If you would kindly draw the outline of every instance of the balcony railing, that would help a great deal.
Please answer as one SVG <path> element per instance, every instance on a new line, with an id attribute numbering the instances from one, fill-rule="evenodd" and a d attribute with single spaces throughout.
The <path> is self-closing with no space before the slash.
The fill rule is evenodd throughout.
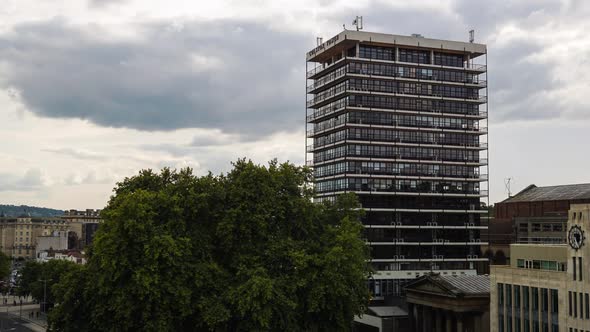
<path id="1" fill-rule="evenodd" d="M 321 71 L 328 70 L 328 69 L 336 67 L 337 65 L 346 61 L 347 57 L 344 57 L 336 61 L 331 64 L 327 65 L 321 65 L 312 69 L 307 72 L 307 78 L 309 78 L 321 72 Z"/>

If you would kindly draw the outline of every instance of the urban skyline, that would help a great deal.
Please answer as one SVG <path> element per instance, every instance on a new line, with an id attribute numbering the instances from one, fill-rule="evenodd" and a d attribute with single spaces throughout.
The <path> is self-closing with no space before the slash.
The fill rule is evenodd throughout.
<path id="1" fill-rule="evenodd" d="M 584 83 L 590 71 L 582 59 L 586 37 L 584 17 L 590 10 L 584 2 L 545 2 L 529 1 L 475 4 L 461 1 L 408 3 L 345 2 L 270 3 L 259 11 L 249 4 L 238 5 L 221 2 L 214 4 L 180 2 L 174 8 L 155 0 L 148 10 L 137 1 L 70 1 L 41 5 L 31 1 L 9 1 L 0 14 L 3 19 L 0 28 L 0 113 L 4 120 L 0 127 L 0 140 L 19 144 L 3 144 L 0 150 L 0 202 L 60 208 L 103 208 L 115 183 L 143 168 L 192 166 L 200 173 L 226 171 L 234 159 L 245 156 L 262 163 L 274 157 L 304 164 L 303 73 L 301 54 L 314 47 L 316 36 L 327 38 L 341 31 L 344 23 L 349 30 L 355 14 L 364 15 L 365 30 L 403 34 L 420 33 L 426 37 L 468 41 L 468 30 L 475 29 L 475 40 L 489 45 L 489 66 L 496 74 L 490 77 L 490 203 L 505 199 L 504 178 L 514 177 L 513 194 L 532 183 L 539 185 L 589 182 L 582 169 L 589 160 L 570 143 L 588 139 Z M 234 98 L 226 98 L 215 91 L 230 92 Z M 112 80 L 116 73 L 122 79 Z"/>

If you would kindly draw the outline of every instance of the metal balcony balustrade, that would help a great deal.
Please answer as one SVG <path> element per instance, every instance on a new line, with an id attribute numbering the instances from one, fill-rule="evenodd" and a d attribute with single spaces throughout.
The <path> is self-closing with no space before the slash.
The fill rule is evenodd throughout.
<path id="1" fill-rule="evenodd" d="M 475 222 L 463 221 L 467 217 L 463 214 L 462 220 L 457 220 L 453 217 L 448 220 L 442 220 L 435 222 L 426 221 L 426 217 L 417 218 L 413 220 L 401 222 L 389 221 L 390 222 L 384 221 L 377 223 L 369 218 L 365 222 L 362 226 L 368 230 L 371 229 L 398 229 L 402 230 L 407 229 L 447 229 L 452 230 L 461 229 L 465 230 L 478 229 L 488 229 L 488 226 L 480 225 Z"/>
<path id="2" fill-rule="evenodd" d="M 390 66 L 390 68 L 379 69 L 369 68 L 365 69 L 355 63 L 349 63 L 330 72 L 325 75 L 315 79 L 313 83 L 307 86 L 307 93 L 313 93 L 324 86 L 333 82 L 349 74 L 353 77 L 372 78 L 378 78 L 398 80 L 413 82 L 420 82 L 436 84 L 445 84 L 453 86 L 470 86 L 478 88 L 485 88 L 488 81 L 480 79 L 475 75 L 471 77 L 466 76 L 457 78 L 444 77 L 444 73 L 439 74 L 431 72 L 427 75 L 414 71 L 399 71 L 404 67 L 394 66 Z"/>
<path id="3" fill-rule="evenodd" d="M 411 62 L 399 61 L 383 60 L 352 56 L 345 56 L 330 64 L 322 64 L 307 71 L 306 75 L 308 79 L 313 79 L 317 76 L 322 76 L 326 72 L 336 67 L 341 64 L 351 61 L 366 63 L 387 64 L 397 64 L 412 68 L 418 68 L 441 69 L 453 71 L 466 71 L 470 72 L 483 73 L 487 71 L 487 65 L 483 64 L 465 63 L 463 67 L 448 66 L 433 64 L 428 64 Z"/>
<path id="4" fill-rule="evenodd" d="M 456 148 L 467 148 L 481 150 L 487 149 L 487 143 L 477 142 L 450 142 L 452 141 L 445 142 L 440 140 L 436 141 L 422 140 L 410 138 L 403 138 L 391 136 L 386 137 L 373 135 L 356 135 L 349 133 L 345 133 L 341 137 L 312 144 L 307 146 L 307 152 L 311 153 L 323 148 L 347 142 L 351 143 L 362 142 L 367 142 L 371 144 L 390 143 L 390 145 L 398 146 L 424 146 Z"/>
<path id="5" fill-rule="evenodd" d="M 316 125 L 307 131 L 307 138 L 313 138 L 326 132 L 346 126 L 350 127 L 385 129 L 414 130 L 419 127 L 420 131 L 447 132 L 461 133 L 481 135 L 487 134 L 487 127 L 478 125 L 470 126 L 465 125 L 449 126 L 440 125 L 422 122 L 396 121 L 376 123 L 365 122 L 359 119 L 351 120 L 343 117 L 329 124 Z"/>
<path id="6" fill-rule="evenodd" d="M 444 242 L 436 241 L 438 242 L 418 241 L 407 241 L 366 241 L 366 244 L 372 246 L 425 246 L 473 246 L 488 245 L 488 242 L 482 241 L 464 241 Z M 407 255 L 406 258 L 410 258 Z M 404 240 L 402 239 L 396 239 L 399 240 Z M 461 256 L 466 258 L 465 256 Z"/>
<path id="7" fill-rule="evenodd" d="M 340 152 L 334 152 L 326 153 L 325 155 L 319 154 L 314 155 L 313 165 L 318 166 L 324 163 L 336 161 L 339 159 L 347 158 L 348 160 L 367 161 L 390 161 L 394 160 L 400 162 L 421 162 L 435 164 L 441 164 L 445 163 L 452 164 L 475 164 L 480 166 L 487 165 L 489 159 L 485 158 L 453 158 L 435 155 L 403 155 L 399 153 L 384 154 L 368 153 L 366 154 L 356 153 L 352 151 L 344 151 Z M 310 150 L 310 146 L 307 146 L 308 150 Z"/>
<path id="8" fill-rule="evenodd" d="M 463 117 L 471 116 L 477 119 L 482 119 L 487 117 L 488 112 L 485 109 L 473 111 L 458 111 L 455 109 L 405 109 L 393 104 L 389 105 L 375 105 L 356 103 L 351 102 L 346 98 L 344 98 L 313 110 L 313 112 L 306 117 L 308 122 L 314 122 L 345 110 L 347 107 L 351 110 L 365 110 L 367 109 L 376 111 L 391 112 L 397 112 L 407 114 L 429 115 L 446 116 L 454 117 L 458 116 Z"/>
<path id="9" fill-rule="evenodd" d="M 330 64 L 322 64 L 307 71 L 307 79 L 311 79 L 316 75 L 325 71 L 338 67 L 338 65 L 345 63 L 349 57 L 345 56 Z"/>
<path id="10" fill-rule="evenodd" d="M 359 93 L 387 96 L 391 96 L 415 98 L 418 96 L 421 98 L 426 98 L 434 100 L 440 99 L 447 100 L 482 103 L 487 103 L 487 96 L 471 95 L 462 95 L 456 96 L 449 94 L 439 92 L 417 91 L 412 91 L 404 88 L 398 89 L 391 88 L 390 91 L 375 91 L 355 84 L 351 84 L 348 80 L 343 82 L 317 94 L 314 97 L 307 101 L 307 108 L 314 108 L 318 107 L 323 103 L 345 92 L 350 93 L 361 92 Z"/>
<path id="11" fill-rule="evenodd" d="M 317 189 L 318 186 L 315 187 L 317 193 L 326 193 L 343 191 L 347 191 L 363 193 L 390 193 L 401 194 L 405 193 L 418 194 L 454 195 L 470 195 L 487 196 L 489 191 L 485 190 L 475 189 L 470 190 L 466 189 L 458 190 L 460 189 L 450 189 L 446 190 L 427 188 L 418 188 L 387 186 L 376 186 L 368 184 L 354 184 L 356 183 L 348 184 L 345 183 L 341 185 L 336 184 L 330 185 L 326 185 L 321 189 Z"/>
<path id="12" fill-rule="evenodd" d="M 314 174 L 315 180 L 318 180 L 331 177 L 344 176 L 350 177 L 351 176 L 370 175 L 378 177 L 380 176 L 384 177 L 405 178 L 437 178 L 460 179 L 465 179 L 465 181 L 484 181 L 488 178 L 487 174 L 446 174 L 439 172 L 440 173 L 405 172 L 394 169 L 388 169 L 376 171 L 371 169 L 363 169 L 357 168 L 355 169 L 348 169 L 331 172 L 326 172 L 321 174 L 317 174 L 317 168 Z"/>

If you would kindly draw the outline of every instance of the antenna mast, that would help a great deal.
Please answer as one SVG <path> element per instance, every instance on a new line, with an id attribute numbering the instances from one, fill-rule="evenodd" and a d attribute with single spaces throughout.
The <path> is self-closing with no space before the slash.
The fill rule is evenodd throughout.
<path id="1" fill-rule="evenodd" d="M 352 25 L 356 26 L 356 30 L 358 31 L 363 29 L 363 17 L 361 16 L 355 16 L 357 17 L 353 20 Z"/>
<path id="2" fill-rule="evenodd" d="M 509 178 L 505 178 L 504 183 L 505 181 L 505 188 L 509 198 L 511 197 L 511 181 L 514 179 L 510 177 Z"/>

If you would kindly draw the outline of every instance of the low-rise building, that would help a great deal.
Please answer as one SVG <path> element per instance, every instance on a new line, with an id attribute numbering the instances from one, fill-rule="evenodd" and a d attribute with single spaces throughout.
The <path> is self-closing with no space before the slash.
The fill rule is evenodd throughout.
<path id="1" fill-rule="evenodd" d="M 590 204 L 572 204 L 568 213 L 566 238 L 567 244 L 512 244 L 510 249 L 512 258 L 510 264 L 505 266 L 492 266 L 490 278 L 491 282 L 490 326 L 492 332 L 525 331 L 579 332 L 590 331 L 590 269 L 590 248 L 586 243 L 585 235 L 589 230 Z"/>
<path id="2" fill-rule="evenodd" d="M 64 212 L 64 216 L 60 217 L 45 218 L 41 217 L 32 217 L 28 214 L 24 213 L 17 218 L 9 217 L 0 217 L 0 250 L 10 257 L 17 259 L 29 259 L 37 257 L 38 253 L 46 250 L 50 247 L 55 250 L 72 249 L 76 249 L 81 250 L 91 243 L 98 226 L 102 221 L 100 218 L 100 210 L 89 210 L 83 211 L 72 210 Z M 59 234 L 57 239 L 55 234 Z"/>
<path id="3" fill-rule="evenodd" d="M 473 276 L 463 275 L 442 275 L 434 273 L 421 277 L 411 282 L 405 287 L 409 318 L 408 319 L 409 331 L 432 332 L 467 332 L 471 331 L 484 332 L 489 331 L 490 278 L 486 275 L 477 275 Z"/>

